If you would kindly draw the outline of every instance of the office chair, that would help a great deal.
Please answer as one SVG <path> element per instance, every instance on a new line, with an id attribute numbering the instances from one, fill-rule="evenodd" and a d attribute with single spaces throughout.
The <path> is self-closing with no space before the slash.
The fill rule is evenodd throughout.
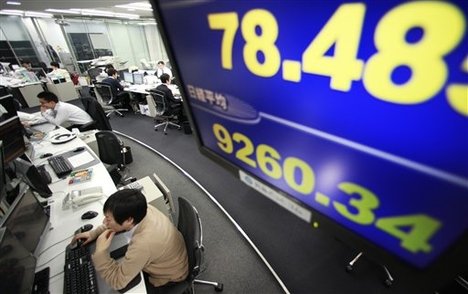
<path id="1" fill-rule="evenodd" d="M 385 286 L 389 287 L 393 284 L 394 280 L 394 279 L 390 272 L 386 266 L 381 264 L 380 266 L 381 266 L 384 271 L 385 275 L 385 279 L 384 282 Z M 363 253 L 364 252 L 360 252 L 347 264 L 346 269 L 346 270 L 348 273 L 353 271 L 354 264 L 362 257 Z"/>
<path id="2" fill-rule="evenodd" d="M 87 72 L 90 78 L 91 83 L 96 81 L 96 77 L 102 72 L 102 68 L 96 67 L 92 68 L 89 68 Z"/>
<path id="3" fill-rule="evenodd" d="M 111 86 L 107 84 L 103 83 L 96 82 L 94 85 L 96 90 L 96 95 L 100 104 L 102 105 L 107 116 L 108 118 L 112 113 L 116 113 L 121 117 L 125 116 L 121 113 L 124 111 L 128 111 L 128 109 L 124 108 L 120 108 L 118 107 L 122 107 L 114 96 Z"/>
<path id="4" fill-rule="evenodd" d="M 95 134 L 100 159 L 103 163 L 107 164 L 106 168 L 115 184 L 118 185 L 122 184 L 123 185 L 127 182 L 131 182 L 136 180 L 135 178 L 126 176 L 122 179 L 121 171 L 122 173 L 125 168 L 125 164 L 131 163 L 132 159 L 130 153 L 123 143 L 115 133 L 111 131 L 100 131 Z"/>
<path id="5" fill-rule="evenodd" d="M 80 99 L 83 105 L 86 112 L 90 115 L 93 120 L 93 129 L 104 130 L 112 131 L 112 128 L 107 117 L 105 112 L 102 107 L 96 99 L 92 97 L 81 97 Z M 79 129 L 81 130 L 79 131 L 85 131 L 83 130 Z"/>
<path id="6" fill-rule="evenodd" d="M 187 278 L 183 281 L 164 286 L 162 293 L 167 294 L 194 293 L 194 283 L 211 285 L 215 287 L 215 291 L 219 292 L 223 291 L 223 284 L 215 282 L 199 280 L 195 279 L 200 273 L 204 255 L 204 247 L 202 241 L 203 237 L 202 226 L 198 212 L 195 207 L 190 204 L 186 199 L 180 197 L 178 198 L 179 208 L 178 229 L 181 233 L 184 239 L 188 257 L 189 271 Z"/>
<path id="7" fill-rule="evenodd" d="M 167 129 L 169 125 L 173 126 L 180 130 L 181 126 L 173 122 L 177 115 L 180 109 L 181 105 L 170 105 L 169 102 L 165 96 L 164 92 L 160 91 L 156 89 L 151 89 L 150 93 L 154 101 L 156 109 L 156 118 L 163 121 L 159 123 L 154 126 L 156 132 L 160 126 L 164 126 L 164 134 L 167 135 Z"/>

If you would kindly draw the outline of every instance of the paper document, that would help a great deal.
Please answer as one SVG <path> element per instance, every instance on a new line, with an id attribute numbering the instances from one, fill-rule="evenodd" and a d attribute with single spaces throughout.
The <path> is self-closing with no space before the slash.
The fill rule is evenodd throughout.
<path id="1" fill-rule="evenodd" d="M 85 151 L 71 157 L 67 158 L 73 167 L 74 168 L 88 163 L 93 161 L 94 159 L 94 158 L 89 152 Z"/>

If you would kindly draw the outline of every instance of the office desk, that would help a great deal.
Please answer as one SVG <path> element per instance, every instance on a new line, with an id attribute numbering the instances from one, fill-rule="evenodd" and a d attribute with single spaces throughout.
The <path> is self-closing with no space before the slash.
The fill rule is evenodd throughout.
<path id="1" fill-rule="evenodd" d="M 48 199 L 50 206 L 50 219 L 51 227 L 49 231 L 45 232 L 39 245 L 37 252 L 39 252 L 36 269 L 38 271 L 46 267 L 50 267 L 50 277 L 49 285 L 50 293 L 62 293 L 63 289 L 64 277 L 63 271 L 65 256 L 65 248 L 71 241 L 74 231 L 85 224 L 91 224 L 95 227 L 99 226 L 102 222 L 103 218 L 103 205 L 107 197 L 117 190 L 111 178 L 103 164 L 99 161 L 92 165 L 93 173 L 92 179 L 87 182 L 69 185 L 67 179 L 58 179 L 47 163 L 46 168 L 52 176 L 52 182 L 49 186 L 53 193 L 52 197 Z M 39 142 L 33 142 L 34 150 L 32 161 L 36 166 L 47 162 L 47 159 L 40 159 L 40 155 L 46 153 L 51 153 L 58 155 L 76 149 L 76 147 L 85 147 L 84 152 L 89 152 L 91 155 L 96 156 L 92 150 L 81 139 L 76 138 L 66 143 L 55 145 L 50 142 L 47 138 L 51 138 L 54 134 L 68 132 L 67 130 L 61 128 L 49 132 L 45 139 Z M 105 196 L 98 201 L 86 204 L 78 208 L 62 209 L 62 202 L 68 192 L 97 186 L 101 187 Z M 109 250 L 111 251 L 118 248 L 127 243 L 131 236 L 130 233 L 119 234 L 115 237 Z M 97 273 L 97 277 L 100 293 L 117 293 L 108 287 Z M 126 293 L 146 293 L 143 277 L 141 282 L 136 286 Z M 92 210 L 98 212 L 98 216 L 90 220 L 81 220 L 81 215 L 88 210 Z"/>

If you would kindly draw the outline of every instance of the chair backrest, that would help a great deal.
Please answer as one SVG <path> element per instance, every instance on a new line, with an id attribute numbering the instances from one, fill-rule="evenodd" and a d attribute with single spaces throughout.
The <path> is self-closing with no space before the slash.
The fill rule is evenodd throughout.
<path id="1" fill-rule="evenodd" d="M 169 105 L 164 92 L 156 89 L 151 89 L 150 94 L 153 98 L 156 110 L 156 115 L 159 116 L 165 115 L 168 111 L 169 109 Z"/>
<path id="2" fill-rule="evenodd" d="M 91 97 L 82 97 L 81 100 L 82 103 L 86 112 L 91 116 L 95 123 L 95 127 L 100 130 L 107 130 L 112 131 L 112 128 L 108 119 L 102 107 L 95 98 Z"/>
<path id="3" fill-rule="evenodd" d="M 187 278 L 188 280 L 193 281 L 199 273 L 201 265 L 203 261 L 203 252 L 204 250 L 202 240 L 202 227 L 198 212 L 195 207 L 190 204 L 186 199 L 180 197 L 178 198 L 179 208 L 178 229 L 183 236 L 187 252 L 189 265 L 189 274 Z"/>
<path id="4" fill-rule="evenodd" d="M 96 67 L 94 68 L 89 68 L 87 72 L 90 77 L 91 82 L 92 81 L 96 80 L 96 77 L 102 72 L 102 68 Z"/>
<path id="5" fill-rule="evenodd" d="M 93 85 L 95 85 L 95 88 L 102 100 L 105 104 L 111 104 L 114 99 L 112 88 L 109 84 L 97 82 Z"/>
<path id="6" fill-rule="evenodd" d="M 123 160 L 123 156 L 122 152 L 123 144 L 122 142 L 114 132 L 110 131 L 100 131 L 95 134 L 98 146 L 99 156 L 102 162 L 108 164 L 113 165 L 111 164 L 123 165 L 124 161 Z"/>

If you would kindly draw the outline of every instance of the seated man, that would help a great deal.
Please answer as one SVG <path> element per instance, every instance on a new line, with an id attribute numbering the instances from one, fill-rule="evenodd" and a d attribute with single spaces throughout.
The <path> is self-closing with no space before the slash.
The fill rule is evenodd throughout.
<path id="1" fill-rule="evenodd" d="M 50 63 L 50 64 L 53 70 L 52 69 L 51 74 L 55 75 L 55 77 L 59 79 L 63 78 L 67 81 L 65 82 L 69 82 L 71 81 L 71 77 L 69 73 L 66 69 L 61 69 L 59 63 L 54 61 Z"/>
<path id="2" fill-rule="evenodd" d="M 181 100 L 180 99 L 176 99 L 173 94 L 171 89 L 167 86 L 171 84 L 171 79 L 169 75 L 167 74 L 162 74 L 160 78 L 162 84 L 156 87 L 157 90 L 164 92 L 165 98 L 167 99 L 165 100 L 169 102 L 169 107 L 174 108 L 179 108 L 178 112 L 176 114 L 179 121 L 180 122 L 184 120 L 183 118 L 184 118 L 183 108 L 181 104 Z"/>
<path id="3" fill-rule="evenodd" d="M 103 80 L 102 79 L 102 83 L 107 84 L 111 86 L 111 90 L 113 94 L 115 100 L 111 103 L 114 104 L 120 104 L 124 107 L 132 111 L 132 109 L 130 105 L 130 98 L 129 93 L 124 91 L 124 87 L 122 86 L 118 80 L 118 72 L 113 68 L 108 68 L 107 71 L 108 77 Z"/>
<path id="4" fill-rule="evenodd" d="M 139 190 L 131 189 L 125 189 L 116 192 L 107 199 L 103 209 L 105 217 L 102 225 L 94 230 L 78 234 L 74 238 L 74 242 L 78 239 L 84 239 L 84 245 L 96 239 L 96 248 L 92 258 L 96 270 L 107 284 L 117 290 L 123 289 L 136 276 L 142 271 L 148 274 L 150 283 L 156 288 L 148 289 L 148 293 L 157 293 L 164 285 L 185 280 L 188 274 L 188 259 L 183 236 L 164 214 L 154 207 L 147 205 L 145 196 Z M 122 231 L 130 231 L 134 230 L 124 259 L 118 262 L 111 258 L 108 249 L 115 234 Z"/>
<path id="5" fill-rule="evenodd" d="M 159 78 L 161 79 L 161 75 L 164 74 L 168 74 L 171 79 L 172 77 L 172 71 L 167 67 L 163 61 L 158 61 L 157 65 L 158 69 L 156 71 L 155 75 Z"/>
<path id="6" fill-rule="evenodd" d="M 45 92 L 41 92 L 36 96 L 39 98 L 40 104 L 41 114 L 44 120 L 48 122 L 53 124 L 58 125 L 69 128 L 78 128 L 83 125 L 89 123 L 93 121 L 89 114 L 80 108 L 74 105 L 65 102 L 59 101 L 57 96 L 53 93 L 44 91 Z"/>

